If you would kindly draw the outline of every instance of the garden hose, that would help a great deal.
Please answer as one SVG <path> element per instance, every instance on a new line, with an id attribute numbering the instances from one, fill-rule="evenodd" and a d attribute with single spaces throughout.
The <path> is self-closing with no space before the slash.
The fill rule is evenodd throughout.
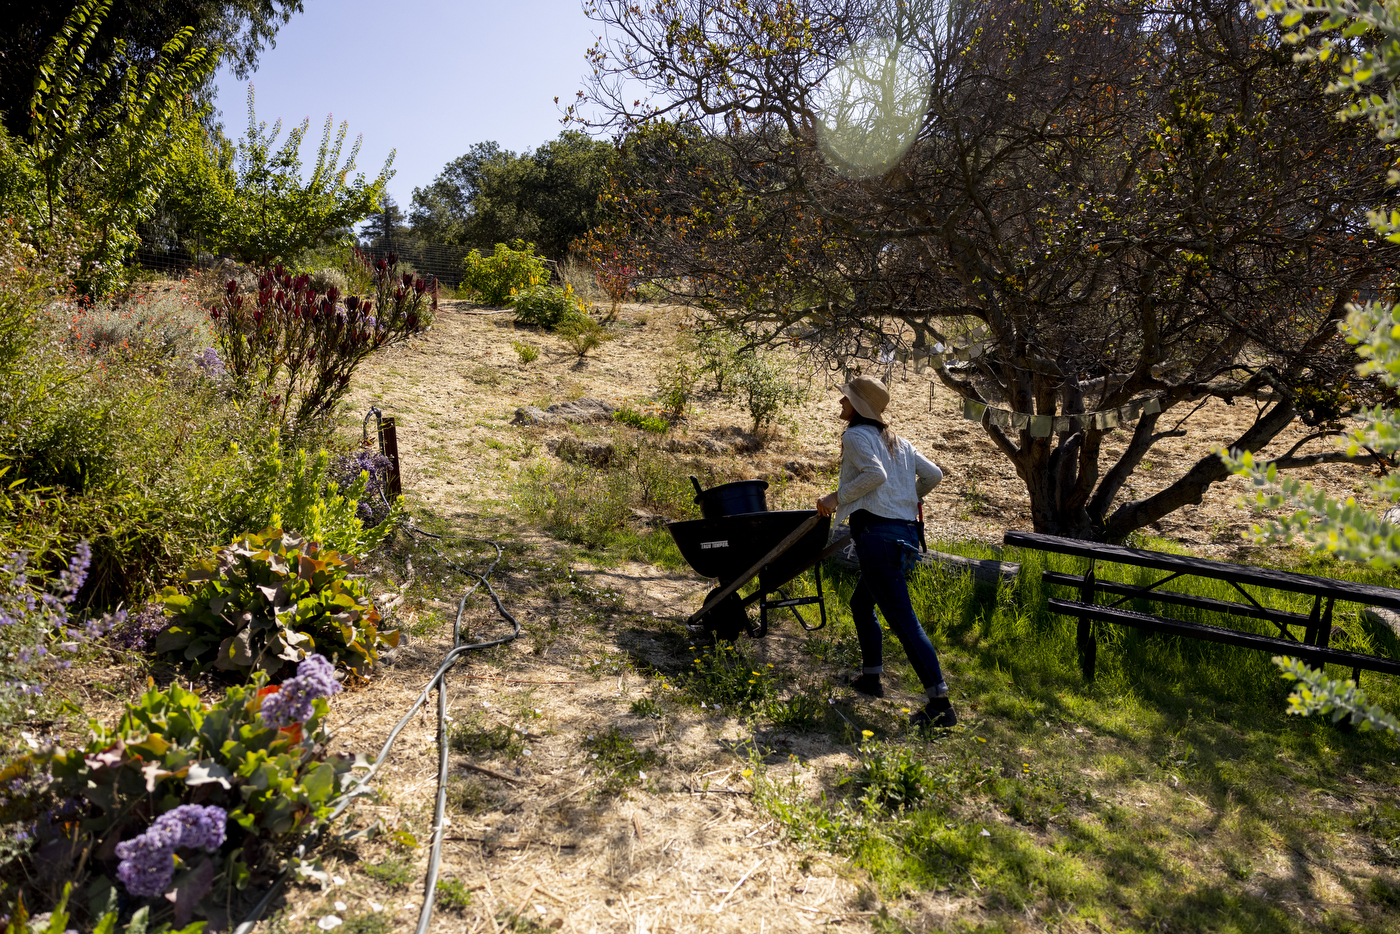
<path id="1" fill-rule="evenodd" d="M 521 631 L 520 623 L 506 608 L 487 578 L 504 555 L 501 544 L 489 539 L 466 539 L 491 544 L 496 550 L 496 556 L 484 574 L 463 568 L 440 552 L 429 539 L 441 540 L 442 536 L 416 529 L 409 524 L 403 528 L 411 535 L 421 537 L 435 555 L 450 567 L 478 581 L 462 594 L 453 627 L 453 648 L 448 652 L 434 675 L 426 684 L 410 709 L 395 725 L 368 771 L 340 795 L 340 802 L 325 821 L 297 849 L 297 859 L 301 858 L 319 843 L 327 827 L 336 820 L 363 791 L 386 760 L 399 735 L 435 687 L 438 692 L 437 740 L 439 751 L 439 777 L 432 828 L 432 840 L 424 900 L 415 934 L 426 934 L 433 912 L 436 886 L 440 865 L 449 759 L 446 738 L 447 707 L 446 692 L 446 674 L 465 653 L 501 645 L 517 639 Z M 493 601 L 497 613 L 511 624 L 512 630 L 508 635 L 490 641 L 461 644 L 461 624 L 467 601 L 483 584 Z M 235 930 L 233 934 L 249 934 L 286 881 L 291 869 L 284 868 L 264 896 Z"/>

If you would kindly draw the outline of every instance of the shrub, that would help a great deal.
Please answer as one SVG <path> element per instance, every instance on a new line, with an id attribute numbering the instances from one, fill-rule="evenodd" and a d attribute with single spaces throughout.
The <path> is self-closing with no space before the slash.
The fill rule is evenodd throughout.
<path id="1" fill-rule="evenodd" d="M 534 245 L 516 239 L 510 246 L 499 242 L 490 256 L 484 256 L 477 250 L 472 250 L 462 262 L 466 270 L 461 284 L 472 291 L 483 304 L 496 306 L 507 304 L 513 291 L 522 291 L 531 287 L 545 284 L 550 280 L 543 256 L 534 253 Z"/>
<path id="2" fill-rule="evenodd" d="M 436 281 L 399 272 L 395 253 L 374 263 L 375 298 L 367 301 L 352 295 L 343 300 L 336 289 L 319 294 L 306 275 L 293 276 L 281 266 L 262 272 L 254 294 L 240 293 L 237 281 L 229 279 L 221 306 L 210 312 L 222 357 L 239 395 L 269 412 L 278 413 L 284 425 L 300 433 L 333 412 L 347 390 L 355 369 L 376 350 L 407 341 L 429 327 L 437 308 Z"/>
<path id="3" fill-rule="evenodd" d="M 310 284 L 312 288 L 321 293 L 327 293 L 332 287 L 342 294 L 350 293 L 351 289 L 349 276 L 341 269 L 330 267 L 325 267 L 316 270 L 310 274 Z M 363 286 L 363 290 L 367 291 L 373 287 L 372 283 Z"/>
<path id="4" fill-rule="evenodd" d="M 585 317 L 581 303 L 569 285 L 563 288 L 545 285 L 534 285 L 511 293 L 514 304 L 516 319 L 519 323 L 560 330 L 577 319 Z"/>
<path id="5" fill-rule="evenodd" d="M 67 320 L 64 343 L 72 351 L 87 355 L 118 355 L 139 362 L 151 363 L 172 360 L 189 361 L 213 340 L 207 315 L 190 296 L 178 288 L 130 293 L 105 299 L 77 308 Z"/>
<path id="6" fill-rule="evenodd" d="M 645 431 L 656 433 L 667 433 L 672 425 L 664 418 L 657 416 L 645 414 L 624 406 L 614 413 L 614 420 Z"/>
<path id="7" fill-rule="evenodd" d="M 341 554 L 364 557 L 394 531 L 403 512 L 401 497 L 386 506 L 384 487 L 388 459 L 376 454 L 356 454 L 340 461 L 333 472 L 329 452 L 322 448 L 314 456 L 300 448 L 289 462 L 283 454 L 279 436 L 274 432 L 254 457 L 245 488 L 235 492 L 237 503 L 231 510 L 242 528 L 282 528 Z"/>
<path id="8" fill-rule="evenodd" d="M 787 406 L 805 401 L 806 395 L 805 387 L 790 380 L 786 369 L 773 354 L 761 354 L 756 348 L 734 356 L 735 367 L 733 391 L 744 403 L 752 419 L 752 428 L 755 433 L 775 422 Z"/>
<path id="9" fill-rule="evenodd" d="M 691 646 L 695 656 L 682 679 L 683 689 L 695 699 L 738 714 L 747 714 L 765 709 L 775 696 L 777 686 L 772 664 L 760 666 L 758 662 L 750 660 L 741 648 L 733 644 L 722 641 L 716 644 L 701 647 Z"/>
<path id="10" fill-rule="evenodd" d="M 361 448 L 336 458 L 328 474 L 340 491 L 345 491 L 347 499 L 353 498 L 356 504 L 355 514 L 363 529 L 372 531 L 359 542 L 351 543 L 328 540 L 323 542 L 336 550 L 363 555 L 376 546 L 397 523 L 389 520 L 398 516 L 402 510 L 401 496 L 390 504 L 387 491 L 392 462 L 387 456 L 371 449 Z"/>
<path id="11" fill-rule="evenodd" d="M 512 346 L 517 354 L 521 364 L 528 364 L 539 358 L 539 349 L 533 345 L 522 341 L 513 341 Z"/>
<path id="12" fill-rule="evenodd" d="M 346 578 L 352 565 L 335 552 L 274 528 L 257 535 L 247 535 L 196 564 L 184 574 L 189 594 L 174 586 L 163 589 L 161 597 L 173 621 L 156 639 L 156 649 L 163 653 L 175 653 L 199 666 L 244 672 L 260 670 L 273 674 L 312 653 L 320 653 L 362 675 L 378 656 L 379 648 L 398 645 L 398 631 L 379 632 L 379 618 L 363 582 Z"/>
<path id="13" fill-rule="evenodd" d="M 580 359 L 609 339 L 613 336 L 595 319 L 582 315 L 568 317 L 556 330 Z"/>
<path id="14" fill-rule="evenodd" d="M 52 816 L 31 827 L 37 844 L 72 865 L 83 865 L 136 898 L 150 897 L 157 911 L 173 900 L 180 925 L 193 914 L 208 916 L 226 904 L 226 889 L 248 887 L 253 870 L 264 870 L 300 836 L 325 822 L 351 771 L 351 756 L 327 756 L 326 691 L 302 692 L 301 722 L 270 722 L 265 715 L 289 688 L 269 686 L 260 672 L 251 684 L 229 688 L 211 705 L 175 683 L 165 690 L 150 689 L 139 701 L 130 704 L 114 729 L 90 720 L 90 738 L 72 751 L 54 747 L 15 762 L 0 778 L 51 775 L 46 788 Z M 328 671 L 327 662 L 313 658 L 302 665 Z M 88 890 L 101 895 L 101 885 Z"/>
<path id="15" fill-rule="evenodd" d="M 663 361 L 658 377 L 658 393 L 661 405 L 673 421 L 683 418 L 698 376 L 697 368 L 689 357 L 683 354 L 671 354 Z"/>
<path id="16" fill-rule="evenodd" d="M 710 377 L 713 382 L 715 392 L 724 393 L 726 383 L 735 370 L 736 360 L 736 346 L 732 337 L 728 332 L 714 328 L 699 331 L 695 338 L 693 351 L 699 373 Z"/>
<path id="17" fill-rule="evenodd" d="M 39 570 L 31 571 L 29 556 L 22 553 L 13 554 L 0 565 L 0 722 L 10 723 L 17 719 L 22 708 L 43 690 L 48 672 L 70 665 L 66 657 L 77 651 L 81 644 L 100 635 L 113 625 L 122 622 L 124 614 L 83 622 L 70 618 L 70 609 L 87 576 L 91 553 L 87 542 L 81 542 L 64 570 L 50 577 Z"/>

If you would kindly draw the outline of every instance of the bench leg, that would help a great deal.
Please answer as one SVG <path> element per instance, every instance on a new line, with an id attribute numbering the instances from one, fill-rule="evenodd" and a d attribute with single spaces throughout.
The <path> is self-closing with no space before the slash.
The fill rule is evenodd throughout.
<path id="1" fill-rule="evenodd" d="M 1092 682 L 1095 677 L 1097 647 L 1095 635 L 1095 624 L 1092 620 L 1081 617 L 1078 620 L 1077 643 L 1079 660 L 1084 679 L 1088 682 Z"/>
<path id="2" fill-rule="evenodd" d="M 1077 644 L 1080 667 L 1086 682 L 1092 682 L 1095 676 L 1096 654 L 1095 622 L 1085 617 L 1078 617 Z M 1081 584 L 1080 591 L 1081 603 L 1095 603 L 1095 579 L 1094 566 L 1092 562 Z"/>

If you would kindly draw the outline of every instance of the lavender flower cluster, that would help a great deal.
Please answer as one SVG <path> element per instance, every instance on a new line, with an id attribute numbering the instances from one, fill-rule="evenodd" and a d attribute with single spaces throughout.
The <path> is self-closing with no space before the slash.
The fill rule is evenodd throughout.
<path id="1" fill-rule="evenodd" d="M 117 845 L 116 852 L 121 861 L 118 868 L 118 878 L 131 895 L 143 897 L 159 896 L 168 889 L 174 874 L 174 855 L 177 849 L 202 849 L 208 852 L 216 851 L 225 841 L 227 814 L 222 808 L 215 806 L 182 805 L 159 816 L 145 833 Z"/>
<path id="2" fill-rule="evenodd" d="M 341 691 L 343 687 L 334 679 L 334 665 L 319 654 L 312 654 L 299 663 L 296 676 L 284 681 L 277 693 L 266 696 L 262 701 L 261 716 L 265 726 L 279 728 L 308 719 L 313 713 L 312 701 L 319 698 L 328 698 Z"/>
<path id="3" fill-rule="evenodd" d="M 226 367 L 215 348 L 210 347 L 195 356 L 193 362 L 194 368 L 199 374 L 213 381 L 218 381 L 226 375 Z"/>
<path id="4" fill-rule="evenodd" d="M 46 670 L 68 667 L 71 663 L 59 656 L 75 652 L 83 642 L 91 641 L 125 619 L 124 610 L 79 624 L 70 620 L 70 608 L 87 577 L 92 552 L 87 541 L 79 543 L 67 566 L 50 581 L 42 574 L 31 574 L 26 553 L 13 553 L 0 567 L 0 700 L 6 695 L 37 695 L 42 693 L 42 674 Z"/>
<path id="5" fill-rule="evenodd" d="M 110 644 L 129 651 L 147 653 L 153 650 L 155 637 L 170 624 L 170 620 L 165 614 L 163 607 L 157 603 L 150 603 L 137 612 L 127 615 L 125 621 L 114 627 L 107 633 L 107 639 Z"/>
<path id="6" fill-rule="evenodd" d="M 358 479 L 362 471 L 369 476 L 366 485 L 357 507 L 357 516 L 365 528 L 375 527 L 388 516 L 390 509 L 386 492 L 386 483 L 392 463 L 389 458 L 379 452 L 368 449 L 360 449 L 337 458 L 331 467 L 330 476 L 342 490 L 349 489 Z"/>

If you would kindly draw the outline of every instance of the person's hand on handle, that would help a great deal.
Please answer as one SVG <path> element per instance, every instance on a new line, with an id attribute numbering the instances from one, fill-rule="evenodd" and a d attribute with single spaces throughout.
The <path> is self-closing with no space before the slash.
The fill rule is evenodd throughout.
<path id="1" fill-rule="evenodd" d="M 839 504 L 837 494 L 833 492 L 818 498 L 816 501 L 816 510 L 820 516 L 830 516 L 834 514 Z"/>

